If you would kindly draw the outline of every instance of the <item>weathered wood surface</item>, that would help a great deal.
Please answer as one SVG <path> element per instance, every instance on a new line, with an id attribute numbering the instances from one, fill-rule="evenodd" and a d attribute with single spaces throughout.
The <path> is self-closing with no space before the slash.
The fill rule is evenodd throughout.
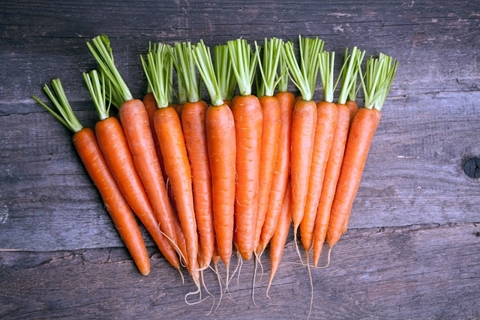
<path id="1" fill-rule="evenodd" d="M 312 318 L 462 318 L 478 318 L 480 291 L 478 249 L 480 190 L 480 180 L 467 177 L 461 167 L 466 158 L 480 155 L 480 66 L 478 53 L 480 10 L 479 1 L 388 1 L 346 2 L 222 1 L 143 1 L 132 4 L 114 1 L 64 1 L 60 3 L 37 1 L 0 1 L 0 305 L 0 318 L 106 317 L 111 318 L 143 318 L 167 314 L 172 318 L 206 317 L 211 302 L 186 307 L 182 297 L 192 289 L 191 282 L 182 287 L 177 276 L 151 246 L 152 262 L 156 267 L 149 277 L 143 279 L 133 268 L 91 182 L 82 167 L 70 143 L 71 134 L 31 99 L 32 94 L 41 95 L 41 86 L 60 76 L 74 108 L 85 125 L 93 125 L 96 117 L 80 74 L 96 66 L 84 42 L 103 32 L 111 37 L 117 64 L 135 96 L 143 96 L 146 86 L 138 56 L 146 52 L 148 41 L 204 40 L 211 45 L 241 36 L 253 41 L 273 36 L 294 40 L 298 35 L 317 36 L 325 40 L 325 49 L 342 53 L 345 46 L 357 46 L 374 55 L 382 51 L 400 60 L 399 70 L 383 112 L 383 118 L 374 141 L 354 208 L 349 232 L 332 254 L 332 265 L 327 269 L 314 271 L 315 294 Z M 289 241 L 284 264 L 276 278 L 271 301 L 264 299 L 265 280 L 259 285 L 256 308 L 251 301 L 251 262 L 243 265 L 241 285 L 231 287 L 233 303 L 226 296 L 218 311 L 218 318 L 305 318 L 308 312 L 309 286 L 305 269 L 293 263 L 298 261 L 293 245 Z M 217 293 L 214 277 L 210 273 L 206 279 L 212 292 Z"/>

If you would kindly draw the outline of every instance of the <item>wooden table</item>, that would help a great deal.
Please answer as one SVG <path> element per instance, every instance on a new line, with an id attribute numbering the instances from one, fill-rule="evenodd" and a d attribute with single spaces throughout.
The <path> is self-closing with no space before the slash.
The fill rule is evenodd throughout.
<path id="1" fill-rule="evenodd" d="M 86 174 L 70 142 L 71 134 L 30 98 L 33 94 L 42 96 L 41 87 L 55 78 L 61 78 L 68 96 L 82 123 L 92 127 L 97 117 L 80 74 L 96 66 L 85 44 L 93 37 L 103 33 L 110 35 L 117 65 L 135 96 L 140 97 L 145 93 L 146 83 L 138 56 L 146 52 L 149 41 L 175 42 L 204 40 L 209 46 L 239 37 L 259 41 L 273 36 L 296 41 L 297 36 L 318 36 L 325 41 L 325 50 L 335 50 L 341 58 L 345 47 L 357 46 L 366 50 L 368 56 L 384 52 L 399 60 L 398 73 L 384 108 L 382 121 L 374 139 L 354 208 L 349 230 L 332 252 L 330 266 L 325 269 L 312 269 L 313 297 L 312 319 L 480 319 L 480 180 L 466 176 L 463 165 L 467 159 L 480 155 L 480 47 L 480 6 L 478 1 L 356 1 L 151 1 L 41 1 L 7 1 L 0 4 L 0 319 L 56 318 L 159 319 L 303 319 L 308 317 L 311 291 L 307 269 L 300 265 L 292 236 L 286 245 L 284 258 L 267 299 L 265 295 L 269 265 L 267 254 L 263 260 L 264 277 L 255 284 L 255 304 L 252 300 L 253 261 L 244 262 L 238 281 L 234 280 L 215 313 L 209 313 L 213 298 L 194 305 L 186 305 L 184 296 L 195 289 L 190 278 L 183 285 L 177 272 L 169 266 L 147 237 L 153 272 L 145 278 L 138 273 L 116 232 L 95 188 Z M 220 290 L 214 272 L 207 271 L 204 281 L 218 304 Z M 316 97 L 321 97 L 320 85 Z"/>

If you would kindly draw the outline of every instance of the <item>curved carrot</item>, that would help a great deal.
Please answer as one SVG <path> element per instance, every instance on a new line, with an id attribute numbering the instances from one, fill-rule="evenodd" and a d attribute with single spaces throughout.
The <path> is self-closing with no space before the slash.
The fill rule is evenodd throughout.
<path id="1" fill-rule="evenodd" d="M 290 173 L 290 137 L 292 118 L 293 107 L 295 98 L 292 92 L 285 91 L 283 92 L 278 92 L 274 95 L 279 99 L 279 107 L 281 115 L 281 121 L 280 130 L 278 138 L 279 142 L 278 152 L 275 165 L 269 197 L 267 211 L 261 234 L 259 243 L 256 249 L 256 253 L 259 254 L 265 249 L 274 233 L 279 215 L 281 210 L 286 191 L 288 190 L 287 183 Z"/>
<path id="2" fill-rule="evenodd" d="M 312 245 L 313 234 L 316 216 L 324 178 L 331 147 L 338 118 L 338 112 L 337 105 L 332 102 L 320 101 L 317 105 L 317 119 L 312 157 L 311 170 L 308 182 L 308 192 L 306 197 L 305 210 L 303 218 L 300 224 L 300 230 L 301 240 L 304 248 L 307 252 L 311 249 Z"/>
<path id="3" fill-rule="evenodd" d="M 271 240 L 270 249 L 270 254 L 271 268 L 269 281 L 267 287 L 266 292 L 267 298 L 271 284 L 280 264 L 286 242 L 289 234 L 290 226 L 292 222 L 291 210 L 291 195 L 290 182 L 287 187 L 287 191 L 285 194 L 280 215 L 278 221 L 274 234 Z"/>
<path id="4" fill-rule="evenodd" d="M 108 212 L 118 232 L 137 267 L 142 275 L 148 275 L 150 272 L 150 262 L 146 247 L 139 227 L 132 211 L 121 192 L 108 167 L 104 157 L 99 147 L 94 131 L 92 129 L 82 127 L 72 110 L 64 92 L 60 79 L 53 79 L 52 84 L 55 94 L 55 96 L 46 85 L 43 89 L 60 113 L 60 115 L 53 110 L 34 96 L 34 100 L 41 104 L 42 106 L 73 132 L 72 141 L 75 148 L 86 170 L 94 184 L 97 188 Z"/>
<path id="5" fill-rule="evenodd" d="M 334 246 L 338 241 L 343 233 L 347 230 L 349 217 L 355 196 L 358 189 L 372 139 L 377 128 L 382 114 L 377 109 L 360 108 L 357 112 L 353 120 L 348 137 L 344 158 L 331 211 L 329 225 L 326 237 L 326 241 L 330 247 Z"/>
<path id="6" fill-rule="evenodd" d="M 201 268 L 205 268 L 209 265 L 212 258 L 215 246 L 215 233 L 213 223 L 212 192 L 210 167 L 209 165 L 205 119 L 208 106 L 204 101 L 199 101 L 195 102 L 186 102 L 183 107 L 182 116 L 182 124 L 188 155 L 190 161 L 192 174 L 193 192 L 195 212 L 199 237 L 199 243 L 201 250 Z"/>

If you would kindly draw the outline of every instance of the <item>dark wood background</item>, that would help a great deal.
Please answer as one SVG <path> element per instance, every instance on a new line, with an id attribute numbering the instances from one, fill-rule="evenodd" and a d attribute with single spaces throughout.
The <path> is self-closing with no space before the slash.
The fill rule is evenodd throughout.
<path id="1" fill-rule="evenodd" d="M 135 96 L 140 98 L 147 89 L 138 56 L 146 52 L 149 41 L 205 41 L 209 46 L 239 37 L 260 41 L 267 37 L 294 39 L 298 36 L 318 36 L 325 41 L 325 50 L 334 50 L 341 56 L 345 47 L 359 46 L 373 56 L 383 51 L 399 60 L 398 73 L 383 111 L 383 117 L 374 141 L 354 207 L 349 231 L 335 248 L 329 268 L 312 270 L 314 289 L 312 319 L 479 319 L 480 312 L 480 180 L 468 177 L 463 170 L 465 159 L 480 155 L 480 47 L 480 1 L 382 1 L 154 1 L 3 1 L 0 7 L 0 319 L 60 318 L 157 319 L 304 319 L 309 315 L 310 288 L 307 270 L 299 264 L 293 240 L 288 241 L 283 262 L 272 286 L 270 300 L 264 296 L 269 268 L 268 259 L 263 259 L 265 276 L 256 284 L 255 305 L 252 300 L 253 262 L 244 263 L 238 282 L 234 281 L 215 314 L 208 315 L 213 299 L 191 306 L 184 303 L 184 296 L 195 288 L 188 278 L 183 285 L 178 274 L 170 267 L 148 239 L 153 272 L 143 278 L 134 267 L 70 142 L 71 134 L 30 98 L 33 94 L 42 96 L 41 87 L 55 78 L 61 78 L 70 101 L 85 126 L 92 126 L 97 118 L 80 74 L 96 66 L 85 43 L 103 32 L 111 38 L 117 64 Z M 218 303 L 219 291 L 214 273 L 206 272 L 205 282 Z"/>

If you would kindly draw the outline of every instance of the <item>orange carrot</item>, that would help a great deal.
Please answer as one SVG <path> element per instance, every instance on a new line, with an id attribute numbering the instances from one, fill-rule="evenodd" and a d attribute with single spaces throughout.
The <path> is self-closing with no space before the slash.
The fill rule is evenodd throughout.
<path id="1" fill-rule="evenodd" d="M 207 268 L 210 264 L 215 248 L 215 235 L 213 223 L 211 176 L 209 164 L 205 120 L 208 105 L 201 98 L 200 86 L 198 84 L 195 62 L 192 49 L 190 42 L 176 43 L 174 47 L 178 77 L 178 81 L 183 83 L 182 87 L 185 92 L 187 102 L 183 103 L 181 115 L 181 119 L 186 147 L 191 167 L 194 205 L 199 237 L 199 264 L 201 269 Z"/>
<path id="2" fill-rule="evenodd" d="M 336 105 L 333 101 L 333 95 L 335 90 L 334 81 L 334 64 L 335 52 L 321 52 L 319 56 L 320 61 L 319 68 L 322 81 L 324 95 L 323 100 L 317 103 L 317 119 L 312 157 L 311 170 L 308 183 L 308 191 L 306 199 L 304 215 L 300 225 L 300 233 L 302 243 L 307 255 L 312 246 L 313 234 L 318 205 L 320 197 L 327 164 L 338 118 L 338 110 Z"/>
<path id="3" fill-rule="evenodd" d="M 270 254 L 271 268 L 269 281 L 267 286 L 266 293 L 267 297 L 269 297 L 268 293 L 274 277 L 277 271 L 281 261 L 292 221 L 291 210 L 291 193 L 290 182 L 287 186 L 287 191 L 284 198 L 281 211 L 275 231 L 273 236 L 271 240 L 270 249 Z"/>
<path id="4" fill-rule="evenodd" d="M 360 77 L 364 89 L 365 107 L 358 110 L 353 119 L 348 138 L 343 162 L 331 211 L 331 215 L 328 229 L 326 239 L 330 249 L 338 242 L 342 234 L 346 232 L 354 199 L 358 190 L 371 143 L 381 117 L 381 110 L 396 73 L 397 62 L 387 55 L 381 54 L 378 58 L 371 58 L 367 61 L 365 81 Z"/>
<path id="5" fill-rule="evenodd" d="M 235 161 L 236 157 L 235 132 L 235 125 L 231 109 L 224 103 L 214 71 L 211 55 L 209 50 L 201 40 L 199 43 L 194 46 L 194 58 L 200 74 L 210 96 L 211 104 L 206 111 L 205 122 L 208 154 L 210 167 L 215 234 L 216 236 L 216 251 L 226 266 L 228 273 L 232 251 L 234 220 L 235 188 Z"/>
<path id="6" fill-rule="evenodd" d="M 350 92 L 355 82 L 356 74 L 364 55 L 354 47 L 351 56 L 346 58 L 342 70 L 342 86 L 340 90 L 337 106 L 338 114 L 338 118 L 328 159 L 316 215 L 316 218 L 313 233 L 313 250 L 314 266 L 317 266 L 321 253 L 327 230 L 330 217 L 330 212 L 344 155 L 345 146 L 350 125 L 351 114 L 351 110 L 346 104 L 347 96 Z"/>
<path id="7" fill-rule="evenodd" d="M 258 98 L 251 94 L 251 90 L 256 62 L 256 55 L 252 54 L 251 48 L 245 39 L 236 39 L 228 42 L 230 56 L 240 93 L 233 98 L 231 107 L 235 123 L 236 149 L 236 176 L 235 199 L 235 237 L 238 250 L 245 260 L 249 260 L 253 254 L 257 218 L 259 183 L 260 158 L 262 134 L 262 125 L 263 119 L 261 106 Z"/>
<path id="8" fill-rule="evenodd" d="M 60 113 L 60 115 L 42 102 L 36 97 L 32 97 L 69 129 L 73 132 L 72 140 L 75 148 L 87 172 L 98 190 L 108 212 L 115 226 L 141 274 L 147 276 L 150 272 L 150 262 L 146 247 L 139 228 L 132 211 L 121 192 L 107 165 L 96 139 L 93 129 L 82 127 L 72 110 L 64 92 L 60 79 L 56 79 L 52 81 L 55 96 L 46 85 L 43 89 Z"/>

